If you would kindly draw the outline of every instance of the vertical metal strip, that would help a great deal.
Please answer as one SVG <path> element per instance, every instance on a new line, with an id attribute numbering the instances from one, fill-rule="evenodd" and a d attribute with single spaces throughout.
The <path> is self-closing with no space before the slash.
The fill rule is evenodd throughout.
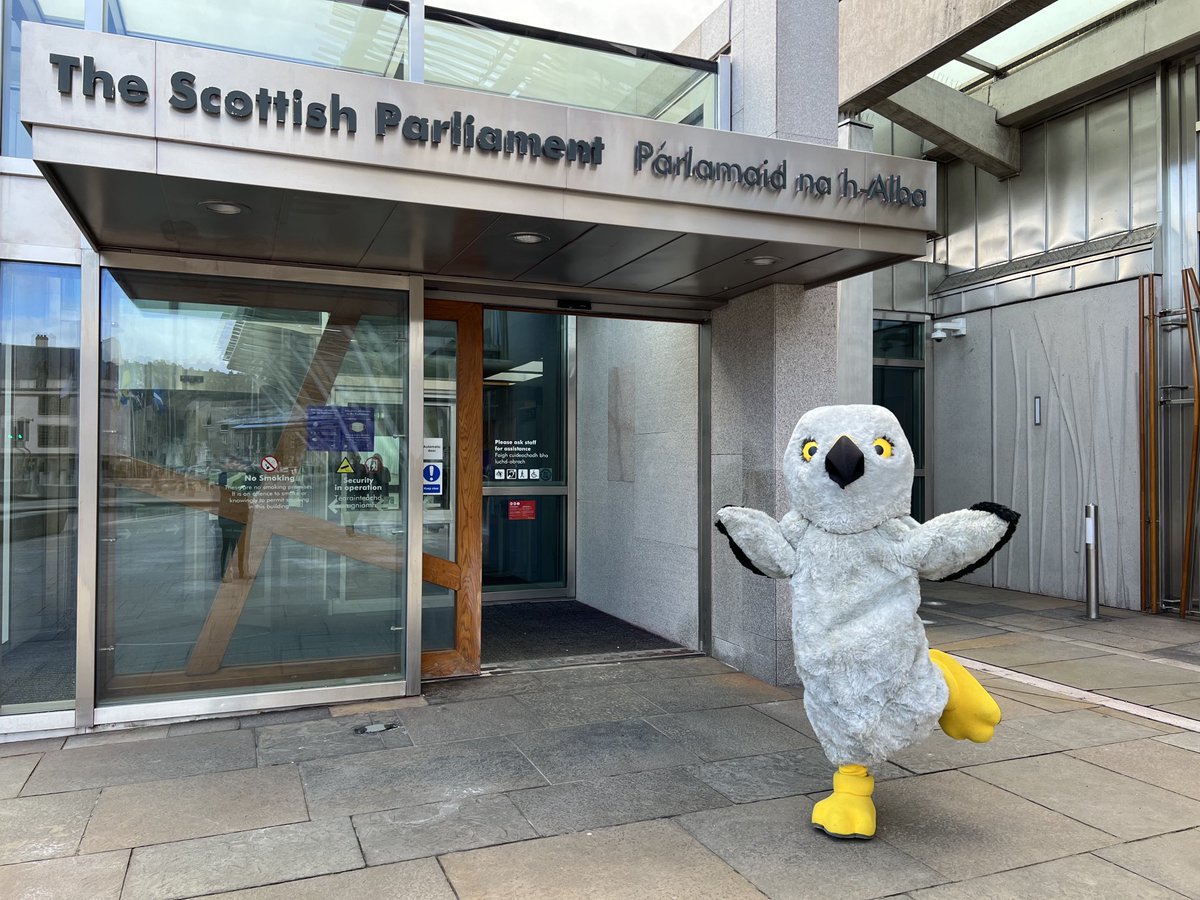
<path id="1" fill-rule="evenodd" d="M 1140 530 L 1139 534 L 1140 560 L 1140 608 L 1144 613 L 1150 610 L 1148 558 L 1149 523 L 1148 507 L 1146 410 L 1147 400 L 1146 342 L 1147 338 L 1146 291 L 1147 276 L 1143 275 L 1137 278 L 1138 292 L 1138 383 L 1139 399 L 1137 414 L 1138 430 L 1139 514 Z"/>
<path id="2" fill-rule="evenodd" d="M 78 375 L 77 517 L 76 630 L 76 728 L 88 728 L 94 724 L 96 676 L 95 666 L 97 610 L 99 485 L 101 452 L 100 429 L 101 316 L 100 299 L 100 260 L 97 252 L 84 245 L 82 249 L 80 289 L 80 357 Z"/>
<path id="3" fill-rule="evenodd" d="M 422 479 L 424 423 L 424 279 L 415 276 L 410 279 L 408 298 L 408 314 L 407 435 L 407 486 L 406 609 L 405 692 L 409 695 L 420 694 L 421 674 L 423 515 Z"/>
<path id="4" fill-rule="evenodd" d="M 415 83 L 424 83 L 425 5 L 424 0 L 409 0 L 408 31 L 408 58 L 406 68 L 406 80 Z"/>
<path id="5" fill-rule="evenodd" d="M 577 546 L 577 486 L 578 384 L 577 347 L 577 316 L 566 316 L 566 359 L 567 373 L 566 446 L 567 462 L 566 533 L 565 538 L 566 594 L 571 598 L 576 598 Z"/>
<path id="6" fill-rule="evenodd" d="M 731 57 L 727 52 L 717 56 L 716 119 L 716 128 L 723 131 L 731 131 Z"/>
<path id="7" fill-rule="evenodd" d="M 107 0 L 85 0 L 84 8 L 83 29 L 89 31 L 103 31 L 106 12 Z"/>
<path id="8" fill-rule="evenodd" d="M 698 356 L 697 426 L 697 555 L 698 581 L 698 638 L 700 651 L 711 655 L 713 651 L 712 640 L 712 513 L 712 327 L 711 322 L 703 322 L 697 328 Z"/>

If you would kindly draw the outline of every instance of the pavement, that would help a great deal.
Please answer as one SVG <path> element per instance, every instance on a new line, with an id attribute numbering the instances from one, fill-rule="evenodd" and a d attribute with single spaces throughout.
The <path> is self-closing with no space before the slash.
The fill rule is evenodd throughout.
<path id="1" fill-rule="evenodd" d="M 1200 724 L 1187 718 L 1200 669 L 1187 661 L 1195 623 L 1115 615 L 1107 623 L 1079 624 L 1068 602 L 967 586 L 931 585 L 923 611 L 935 644 L 992 667 L 980 677 L 1001 703 L 1005 718 L 989 745 L 957 744 L 939 733 L 876 770 L 880 830 L 873 842 L 836 842 L 809 827 L 810 807 L 827 792 L 832 769 L 816 744 L 797 688 L 773 687 L 708 658 L 694 657 L 522 672 L 428 685 L 423 697 L 0 744 L 0 898 L 326 898 L 349 895 L 424 900 L 491 898 L 923 898 L 1200 898 Z M 1157 705 L 1137 716 L 1129 708 L 1117 693 Z"/>

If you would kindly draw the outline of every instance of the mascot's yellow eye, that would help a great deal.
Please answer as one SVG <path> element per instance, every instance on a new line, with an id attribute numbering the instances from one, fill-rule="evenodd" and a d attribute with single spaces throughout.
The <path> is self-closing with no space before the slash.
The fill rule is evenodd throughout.
<path id="1" fill-rule="evenodd" d="M 815 440 L 809 439 L 802 444 L 802 455 L 805 461 L 811 461 L 818 449 L 818 445 Z"/>
<path id="2" fill-rule="evenodd" d="M 891 441 L 884 437 L 880 437 L 873 442 L 873 446 L 877 454 L 885 458 L 890 458 L 893 454 L 893 445 Z"/>

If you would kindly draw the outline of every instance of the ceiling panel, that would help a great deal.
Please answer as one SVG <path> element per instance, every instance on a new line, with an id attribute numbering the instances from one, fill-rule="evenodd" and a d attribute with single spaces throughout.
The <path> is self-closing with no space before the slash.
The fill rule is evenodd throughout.
<path id="1" fill-rule="evenodd" d="M 158 176 L 176 230 L 181 250 L 186 253 L 211 254 L 257 259 L 272 259 L 278 220 L 283 197 L 280 192 L 260 186 Z M 249 208 L 237 215 L 222 215 L 200 206 L 205 200 L 218 200 L 242 204 Z"/>
<path id="2" fill-rule="evenodd" d="M 396 205 L 359 264 L 367 268 L 413 272 L 435 272 L 441 269 L 462 252 L 497 218 L 497 213 L 463 209 L 454 209 L 402 203 Z"/>
<path id="3" fill-rule="evenodd" d="M 52 167 L 52 174 L 68 195 L 67 208 L 79 210 L 89 232 L 100 239 L 102 246 L 153 249 L 179 252 L 177 229 L 169 213 L 157 176 L 141 173 L 59 165 Z"/>
<path id="4" fill-rule="evenodd" d="M 675 232 L 608 225 L 598 225 L 522 274 L 518 280 L 552 284 L 585 285 L 634 260 L 682 236 L 683 232 Z"/>
<path id="5" fill-rule="evenodd" d="M 653 291 L 706 267 L 716 261 L 743 254 L 762 243 L 757 241 L 696 234 L 685 235 L 649 253 L 642 256 L 589 284 L 594 288 L 636 291 Z"/>
<path id="6" fill-rule="evenodd" d="M 774 242 L 768 242 L 755 247 L 748 253 L 741 253 L 707 267 L 664 286 L 660 290 L 664 292 L 700 296 L 710 296 L 767 278 L 773 281 L 786 281 L 784 273 L 801 263 L 813 259 L 829 252 L 827 248 Z M 772 259 L 776 261 L 768 265 L 751 264 L 750 259 Z"/>
<path id="7" fill-rule="evenodd" d="M 439 274 L 507 280 L 514 279 L 563 247 L 593 226 L 588 223 L 528 216 L 501 215 L 486 228 L 471 244 L 440 270 Z M 541 243 L 525 244 L 514 241 L 510 236 L 518 232 L 530 232 L 542 235 L 544 239 Z"/>

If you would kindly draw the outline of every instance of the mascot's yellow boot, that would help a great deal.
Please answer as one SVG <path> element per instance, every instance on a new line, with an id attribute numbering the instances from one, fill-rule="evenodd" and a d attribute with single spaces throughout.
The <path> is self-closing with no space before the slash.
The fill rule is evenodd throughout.
<path id="1" fill-rule="evenodd" d="M 940 727 L 949 736 L 957 740 L 968 739 L 977 743 L 987 742 L 992 738 L 995 726 L 1000 722 L 1001 712 L 995 701 L 973 676 L 960 664 L 942 651 L 930 649 L 930 656 L 933 663 L 941 669 L 949 690 L 949 698 L 939 722 Z"/>
<path id="2" fill-rule="evenodd" d="M 876 811 L 871 797 L 874 786 L 874 778 L 868 774 L 866 767 L 859 765 L 842 765 L 833 777 L 833 794 L 815 804 L 812 814 L 812 824 L 832 837 L 843 838 L 870 839 L 876 833 Z"/>

